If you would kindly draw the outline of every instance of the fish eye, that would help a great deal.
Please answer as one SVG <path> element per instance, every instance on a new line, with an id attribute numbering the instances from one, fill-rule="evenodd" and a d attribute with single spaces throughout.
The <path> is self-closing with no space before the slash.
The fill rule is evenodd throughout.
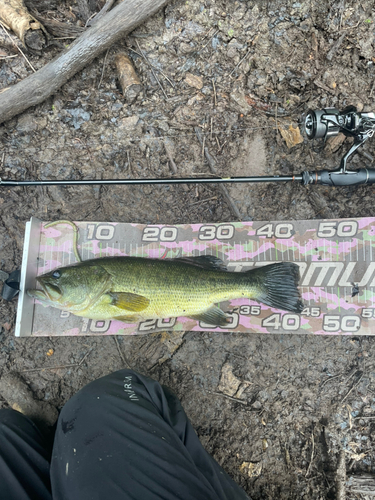
<path id="1" fill-rule="evenodd" d="M 52 277 L 55 278 L 60 278 L 61 274 L 60 271 L 57 270 L 53 272 Z"/>

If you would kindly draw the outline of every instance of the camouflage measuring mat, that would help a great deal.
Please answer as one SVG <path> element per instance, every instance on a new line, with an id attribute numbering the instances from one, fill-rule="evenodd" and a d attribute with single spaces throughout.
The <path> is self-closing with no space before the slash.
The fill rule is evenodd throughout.
<path id="1" fill-rule="evenodd" d="M 301 315 L 280 311 L 247 299 L 238 299 L 221 303 L 220 307 L 229 313 L 231 321 L 226 327 L 216 327 L 188 318 L 143 321 L 137 324 L 128 324 L 118 321 L 100 321 L 81 318 L 51 307 L 43 307 L 24 293 L 26 289 L 35 288 L 35 276 L 75 262 L 72 225 L 63 223 L 46 228 L 48 224 L 32 217 L 26 228 L 21 284 L 16 327 L 16 336 L 100 335 L 109 334 L 142 334 L 159 330 L 234 331 L 249 333 L 298 333 L 375 335 L 375 218 L 269 222 L 241 222 L 214 224 L 148 225 L 119 223 L 75 222 L 78 232 L 78 250 L 83 260 L 107 256 L 135 256 L 161 259 L 200 255 L 213 255 L 223 260 L 230 271 L 239 272 L 274 262 L 289 261 L 297 263 L 300 268 L 300 288 L 305 307 Z"/>

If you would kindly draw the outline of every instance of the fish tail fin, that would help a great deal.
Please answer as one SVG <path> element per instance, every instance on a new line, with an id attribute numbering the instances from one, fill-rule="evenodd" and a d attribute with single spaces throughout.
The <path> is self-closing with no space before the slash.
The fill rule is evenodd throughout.
<path id="1" fill-rule="evenodd" d="M 299 275 L 299 265 L 288 262 L 267 265 L 247 272 L 255 282 L 257 292 L 253 298 L 271 307 L 293 312 L 298 313 L 302 312 L 304 306 L 298 289 Z"/>

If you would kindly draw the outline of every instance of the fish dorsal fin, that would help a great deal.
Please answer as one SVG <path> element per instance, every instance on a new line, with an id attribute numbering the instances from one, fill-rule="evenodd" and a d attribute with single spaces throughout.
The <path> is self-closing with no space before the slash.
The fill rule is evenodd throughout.
<path id="1" fill-rule="evenodd" d="M 189 317 L 198 321 L 201 321 L 211 325 L 222 326 L 227 326 L 230 320 L 230 319 L 222 310 L 215 306 L 214 307 L 203 313 L 197 315 L 193 315 L 189 316 Z"/>
<path id="2" fill-rule="evenodd" d="M 144 296 L 133 293 L 127 292 L 109 292 L 108 294 L 111 299 L 111 304 L 121 309 L 133 312 L 140 312 L 147 308 L 150 302 L 150 300 Z"/>
<path id="3" fill-rule="evenodd" d="M 201 255 L 203 256 L 195 256 L 172 259 L 171 260 L 189 264 L 194 265 L 201 268 L 209 270 L 216 270 L 227 271 L 227 267 L 222 260 L 216 257 L 212 256 L 207 256 Z"/>

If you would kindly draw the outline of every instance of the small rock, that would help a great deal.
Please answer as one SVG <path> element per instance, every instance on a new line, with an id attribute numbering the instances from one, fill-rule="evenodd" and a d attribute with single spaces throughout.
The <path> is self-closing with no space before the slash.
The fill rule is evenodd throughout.
<path id="1" fill-rule="evenodd" d="M 194 51 L 195 49 L 194 45 L 193 45 L 189 43 L 182 42 L 179 47 L 179 52 L 182 54 L 188 54 Z"/>
<path id="2" fill-rule="evenodd" d="M 234 91 L 230 94 L 230 98 L 232 102 L 236 103 L 238 107 L 238 111 L 244 114 L 245 115 L 251 112 L 253 109 L 248 103 L 246 99 L 246 97 L 243 93 Z"/>
<path id="3" fill-rule="evenodd" d="M 72 117 L 72 122 L 75 129 L 78 130 L 85 121 L 89 121 L 91 116 L 89 112 L 83 110 L 83 108 L 72 108 L 74 109 L 69 109 L 68 112 Z"/>
<path id="4" fill-rule="evenodd" d="M 56 154 L 55 150 L 54 150 L 50 148 L 45 148 L 47 149 L 41 150 L 38 154 L 38 159 L 39 161 L 44 163 L 48 163 L 52 161 Z"/>
<path id="5" fill-rule="evenodd" d="M 204 100 L 204 98 L 203 94 L 199 92 L 190 99 L 188 100 L 187 105 L 190 106 L 196 103 L 196 102 Z"/>
<path id="6" fill-rule="evenodd" d="M 203 86 L 203 78 L 199 76 L 191 74 L 192 73 L 187 73 L 185 78 L 185 82 L 190 86 L 195 88 L 199 90 L 201 90 Z"/>
<path id="7" fill-rule="evenodd" d="M 18 118 L 17 125 L 16 127 L 19 132 L 26 133 L 31 132 L 37 130 L 37 124 L 34 120 L 32 116 L 28 114 L 23 114 Z"/>
<path id="8" fill-rule="evenodd" d="M 131 130 L 135 128 L 139 120 L 139 116 L 137 115 L 133 115 L 133 116 L 122 118 L 124 119 L 119 120 L 118 126 L 119 128 L 123 128 L 129 130 Z"/>
<path id="9" fill-rule="evenodd" d="M 41 130 L 47 127 L 48 122 L 46 117 L 40 117 L 35 119 L 35 122 L 38 130 Z"/>

